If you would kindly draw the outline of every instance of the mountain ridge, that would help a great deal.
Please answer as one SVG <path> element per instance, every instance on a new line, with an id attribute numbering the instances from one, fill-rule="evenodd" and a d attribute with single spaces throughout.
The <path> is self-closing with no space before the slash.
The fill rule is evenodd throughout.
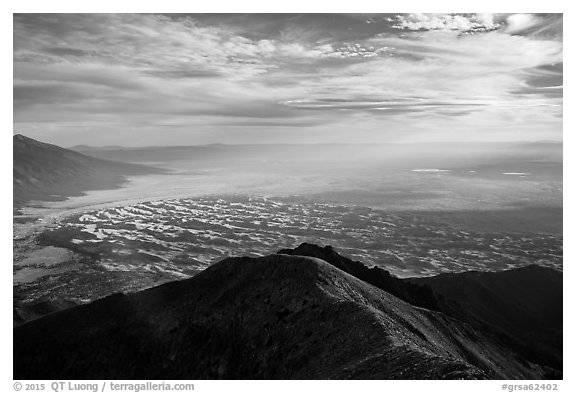
<path id="1" fill-rule="evenodd" d="M 70 196 L 82 195 L 84 191 L 92 190 L 117 188 L 126 181 L 126 176 L 159 173 L 166 173 L 162 169 L 136 164 L 118 162 L 91 157 L 59 146 L 38 141 L 16 133 L 13 137 L 13 204 L 16 209 L 33 200 L 44 201 L 62 200 Z"/>
<path id="2" fill-rule="evenodd" d="M 536 265 L 530 265 L 493 274 L 473 271 L 458 274 L 446 273 L 431 277 L 413 278 L 406 280 L 417 285 L 426 285 L 442 300 L 439 304 L 439 310 L 444 313 L 477 325 L 488 326 L 501 334 L 506 341 L 526 358 L 538 361 L 554 368 L 562 369 L 563 337 L 563 294 L 562 273 L 557 270 Z"/>
<path id="3" fill-rule="evenodd" d="M 278 252 L 293 255 L 316 256 L 360 279 L 388 292 L 415 306 L 441 312 L 447 315 L 469 323 L 482 329 L 488 329 L 501 341 L 527 359 L 557 370 L 562 369 L 563 315 L 562 272 L 535 264 L 498 272 L 472 271 L 457 273 L 446 273 L 428 277 L 399 279 L 380 267 L 369 267 L 340 255 L 330 246 L 321 247 L 313 244 L 304 243 L 294 249 L 285 249 Z M 558 374 L 552 370 L 553 376 Z"/>
<path id="4" fill-rule="evenodd" d="M 156 379 L 462 379 L 540 379 L 549 375 L 546 367 L 528 361 L 516 354 L 511 356 L 509 348 L 486 330 L 440 312 L 414 306 L 385 291 L 334 266 L 330 262 L 312 256 L 274 254 L 258 258 L 240 257 L 223 259 L 192 278 L 166 284 L 130 295 L 117 294 L 89 304 L 72 308 L 29 322 L 14 329 L 14 378 L 19 379 L 102 379 Z"/>

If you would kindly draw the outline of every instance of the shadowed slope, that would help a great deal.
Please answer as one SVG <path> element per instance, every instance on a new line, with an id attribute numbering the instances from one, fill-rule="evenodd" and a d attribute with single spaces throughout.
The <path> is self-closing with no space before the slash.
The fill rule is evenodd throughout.
<path id="1" fill-rule="evenodd" d="M 440 309 L 445 313 L 470 322 L 489 326 L 507 335 L 512 345 L 529 359 L 562 370 L 563 298 L 563 274 L 555 269 L 532 265 L 521 268 L 499 272 L 470 272 L 455 274 L 443 274 L 432 277 L 408 279 L 412 283 L 430 286 L 441 299 Z"/>
<path id="2" fill-rule="evenodd" d="M 280 255 L 258 258 L 228 258 L 190 279 L 171 283 L 131 295 L 115 295 L 90 304 L 63 311 L 28 323 L 14 329 L 14 379 L 56 379 L 277 379 L 377 378 L 381 379 L 540 378 L 543 370 L 521 362 L 486 336 L 466 324 L 439 313 L 415 307 L 316 258 Z"/>
<path id="3" fill-rule="evenodd" d="M 18 207 L 28 201 L 35 200 L 51 201 L 64 199 L 69 196 L 81 195 L 82 191 L 100 189 L 116 188 L 126 181 L 125 176 L 158 173 L 164 173 L 161 169 L 137 165 L 101 160 L 50 144 L 39 142 L 18 134 L 13 136 L 13 199 L 14 207 Z"/>

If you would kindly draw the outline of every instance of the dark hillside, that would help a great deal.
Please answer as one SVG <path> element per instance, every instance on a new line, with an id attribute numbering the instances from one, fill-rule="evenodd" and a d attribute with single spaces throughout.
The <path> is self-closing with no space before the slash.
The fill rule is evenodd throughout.
<path id="1" fill-rule="evenodd" d="M 415 307 L 382 290 L 364 282 L 317 258 L 283 255 L 273 255 L 259 258 L 230 258 L 217 263 L 191 279 L 174 282 L 131 295 L 114 295 L 87 305 L 68 309 L 14 328 L 14 379 L 373 379 L 476 379 L 492 378 L 519 379 L 542 378 L 544 370 L 510 354 L 508 349 L 478 329 L 441 313 Z"/>
<path id="2" fill-rule="evenodd" d="M 164 173 L 162 169 L 138 165 L 101 160 L 50 144 L 39 142 L 19 134 L 13 136 L 13 200 L 14 208 L 18 208 L 27 202 L 35 200 L 44 201 L 62 200 L 70 196 L 81 195 L 83 191 L 91 190 L 116 188 L 126 181 L 126 176 L 130 176 L 157 173 Z"/>
<path id="3" fill-rule="evenodd" d="M 443 274 L 432 277 L 408 279 L 409 282 L 429 286 L 441 298 L 440 309 L 445 313 L 479 325 L 489 326 L 506 335 L 511 342 L 530 359 L 560 369 L 562 368 L 563 300 L 563 273 L 553 269 L 534 265 L 500 272 L 468 272 L 456 274 Z"/>

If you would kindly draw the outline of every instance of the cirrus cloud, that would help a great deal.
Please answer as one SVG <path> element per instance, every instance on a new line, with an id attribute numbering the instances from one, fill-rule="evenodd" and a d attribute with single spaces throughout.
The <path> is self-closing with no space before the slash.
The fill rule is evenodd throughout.
<path id="1" fill-rule="evenodd" d="M 335 141 L 355 141 L 360 133 L 366 141 L 412 138 L 487 139 L 561 139 L 563 57 L 560 15 L 417 14 L 374 17 L 342 15 L 168 15 L 90 14 L 40 15 L 14 15 L 14 108 L 15 130 L 46 139 L 46 135 L 35 135 L 49 131 L 48 140 L 82 143 L 89 129 L 109 130 L 100 137 L 115 139 L 105 143 L 132 144 L 134 128 L 142 133 L 139 143 L 157 139 L 156 133 L 168 132 L 172 139 L 166 143 L 257 142 L 254 137 L 283 142 L 309 142 L 332 135 Z M 245 133 L 249 124 L 260 131 Z M 500 133 L 486 131 L 496 125 Z M 523 128 L 532 130 L 525 134 L 517 132 Z M 285 131 L 294 126 L 294 134 Z"/>

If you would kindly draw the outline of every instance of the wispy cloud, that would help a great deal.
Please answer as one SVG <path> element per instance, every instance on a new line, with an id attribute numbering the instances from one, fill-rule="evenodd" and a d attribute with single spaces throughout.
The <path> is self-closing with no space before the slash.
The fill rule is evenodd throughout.
<path id="1" fill-rule="evenodd" d="M 89 131 L 99 127 L 101 139 L 112 138 L 114 143 L 132 143 L 134 128 L 139 126 L 143 136 L 167 132 L 173 140 L 166 143 L 254 142 L 258 139 L 305 142 L 332 139 L 336 141 L 408 139 L 561 139 L 562 93 L 562 15 L 423 14 L 362 16 L 358 15 L 129 15 L 125 14 L 51 15 L 14 15 L 14 108 L 15 130 L 45 139 L 83 142 Z M 309 131 L 287 132 L 291 126 Z M 247 126 L 257 127 L 258 131 L 246 133 Z M 137 141 L 146 144 L 146 136 Z"/>

